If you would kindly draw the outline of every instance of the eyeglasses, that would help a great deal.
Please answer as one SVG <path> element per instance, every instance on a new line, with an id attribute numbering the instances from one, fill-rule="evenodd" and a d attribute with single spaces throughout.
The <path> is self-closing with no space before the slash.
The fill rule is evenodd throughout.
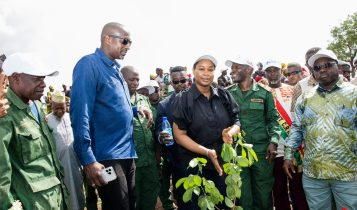
<path id="1" fill-rule="evenodd" d="M 178 81 L 172 81 L 172 83 L 176 85 L 180 83 L 182 83 L 182 84 L 187 82 L 187 79 L 182 79 Z"/>
<path id="2" fill-rule="evenodd" d="M 131 45 L 132 43 L 132 42 L 129 38 L 125 38 L 115 35 L 108 35 L 109 37 L 116 38 L 122 41 L 119 42 L 124 45 Z"/>
<path id="3" fill-rule="evenodd" d="M 302 71 L 293 71 L 295 72 L 286 73 L 287 78 L 288 77 L 292 75 L 295 75 L 301 72 Z"/>
<path id="4" fill-rule="evenodd" d="M 313 66 L 313 70 L 316 72 L 318 72 L 322 69 L 329 69 L 333 66 L 337 64 L 334 62 L 329 62 L 321 65 L 317 65 Z"/>

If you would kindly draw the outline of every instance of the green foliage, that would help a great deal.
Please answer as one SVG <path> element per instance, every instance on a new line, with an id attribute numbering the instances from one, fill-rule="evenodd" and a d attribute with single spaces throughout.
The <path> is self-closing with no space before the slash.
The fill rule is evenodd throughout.
<path id="1" fill-rule="evenodd" d="M 239 199 L 241 195 L 241 190 L 242 182 L 240 174 L 242 167 L 248 167 L 258 160 L 257 156 L 253 149 L 252 150 L 253 145 L 244 143 L 241 132 L 238 135 L 234 137 L 234 145 L 227 144 L 223 144 L 222 149 L 221 156 L 225 163 L 223 166 L 223 170 L 226 175 L 225 181 L 226 185 L 226 197 L 223 196 L 215 186 L 214 182 L 205 179 L 202 175 L 202 167 L 206 166 L 207 160 L 203 158 L 195 158 L 190 161 L 189 166 L 191 168 L 199 167 L 198 174 L 194 175 L 190 174 L 188 177 L 184 177 L 177 181 L 175 186 L 177 188 L 183 185 L 184 189 L 186 190 L 183 196 L 183 201 L 186 202 L 190 201 L 194 192 L 198 197 L 198 205 L 201 210 L 209 209 L 210 210 L 218 209 L 217 205 L 222 203 L 224 201 L 225 205 L 233 210 L 242 210 L 242 207 L 236 205 L 236 199 Z M 239 152 L 242 155 L 238 155 Z"/>
<path id="2" fill-rule="evenodd" d="M 331 35 L 334 39 L 328 43 L 328 49 L 332 50 L 337 56 L 340 60 L 348 61 L 351 65 L 353 61 L 353 59 L 357 54 L 357 12 L 351 15 L 350 15 L 338 26 L 333 27 L 331 31 Z"/>

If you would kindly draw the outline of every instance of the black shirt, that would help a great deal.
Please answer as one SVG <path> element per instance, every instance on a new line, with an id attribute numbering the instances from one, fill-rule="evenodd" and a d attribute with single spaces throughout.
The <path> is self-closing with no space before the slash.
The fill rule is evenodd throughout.
<path id="1" fill-rule="evenodd" d="M 223 129 L 236 124 L 240 126 L 238 115 L 239 110 L 238 106 L 229 92 L 223 89 L 219 89 L 211 88 L 211 98 L 209 99 L 199 92 L 195 84 L 189 90 L 179 93 L 175 98 L 172 105 L 172 114 L 174 121 L 181 130 L 187 131 L 187 135 L 194 141 L 207 148 L 216 150 L 219 162 L 223 163 L 220 155 L 223 143 L 222 134 Z M 186 168 L 190 160 L 196 157 L 199 157 L 199 155 L 179 146 L 180 159 Z M 214 165 L 209 160 L 206 169 L 214 169 Z"/>

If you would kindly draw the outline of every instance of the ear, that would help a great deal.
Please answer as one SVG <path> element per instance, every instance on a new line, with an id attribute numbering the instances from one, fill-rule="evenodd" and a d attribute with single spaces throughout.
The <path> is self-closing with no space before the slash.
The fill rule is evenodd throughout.
<path id="1" fill-rule="evenodd" d="M 112 39 L 107 35 L 106 35 L 102 38 L 105 40 L 103 40 L 106 45 L 111 45 L 111 41 Z"/>

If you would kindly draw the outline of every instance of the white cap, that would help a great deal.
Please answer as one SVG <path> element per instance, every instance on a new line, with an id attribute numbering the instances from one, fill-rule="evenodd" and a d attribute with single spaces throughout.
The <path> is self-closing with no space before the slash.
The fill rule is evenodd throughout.
<path id="1" fill-rule="evenodd" d="M 149 95 L 155 92 L 155 88 L 152 86 L 144 86 L 137 89 L 141 89 L 144 88 L 148 90 L 148 93 Z"/>
<path id="2" fill-rule="evenodd" d="M 232 63 L 236 63 L 242 65 L 247 65 L 253 68 L 254 68 L 254 66 L 253 62 L 249 59 L 241 56 L 237 56 L 236 58 L 231 60 L 227 60 L 225 63 L 225 65 L 231 68 L 231 66 L 234 64 Z"/>
<path id="3" fill-rule="evenodd" d="M 155 80 L 150 80 L 147 85 L 148 86 L 156 87 L 160 87 L 157 81 Z"/>
<path id="4" fill-rule="evenodd" d="M 56 76 L 58 75 L 58 71 L 53 71 L 43 65 L 43 63 L 38 60 L 34 55 L 26 53 L 17 53 L 10 55 L 4 62 L 2 68 L 7 76 L 11 76 L 14 73 L 22 73 L 35 76 Z"/>
<path id="5" fill-rule="evenodd" d="M 337 56 L 330 50 L 324 49 L 322 49 L 317 52 L 317 53 L 310 57 L 308 61 L 308 65 L 312 67 L 314 65 L 315 61 L 321 58 L 329 58 L 337 61 L 338 62 Z"/>
<path id="6" fill-rule="evenodd" d="M 217 61 L 213 56 L 209 55 L 204 55 L 200 57 L 193 63 L 195 64 L 202 60 L 209 60 L 213 63 L 216 68 L 217 66 Z"/>
<path id="7" fill-rule="evenodd" d="M 263 66 L 263 68 L 264 72 L 267 68 L 272 67 L 276 67 L 280 69 L 282 69 L 282 65 L 281 62 L 279 62 L 275 60 L 273 60 L 271 59 L 267 61 Z"/>

